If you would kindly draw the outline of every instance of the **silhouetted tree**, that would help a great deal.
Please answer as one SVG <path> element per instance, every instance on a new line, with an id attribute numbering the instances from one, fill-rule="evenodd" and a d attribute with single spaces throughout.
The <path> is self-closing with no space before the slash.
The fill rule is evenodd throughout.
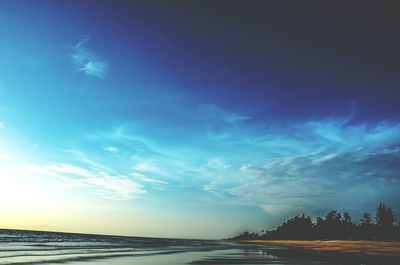
<path id="1" fill-rule="evenodd" d="M 342 217 L 341 213 L 340 213 L 335 210 L 334 210 L 332 211 L 331 211 L 326 215 L 324 220 L 324 224 L 322 228 L 323 236 L 324 234 L 327 239 L 337 239 L 342 238 L 343 231 L 341 227 L 342 221 Z"/>
<path id="2" fill-rule="evenodd" d="M 342 218 L 342 223 L 347 224 L 351 223 L 351 219 L 352 220 L 350 215 L 347 211 L 343 213 Z"/>
<path id="3" fill-rule="evenodd" d="M 392 208 L 388 207 L 386 207 L 386 205 L 382 203 L 380 203 L 377 209 L 376 214 L 376 221 L 378 226 L 387 228 L 393 226 L 394 220 L 394 216 Z"/>
<path id="4" fill-rule="evenodd" d="M 394 224 L 394 214 L 392 208 L 388 207 L 383 203 L 380 203 L 376 211 L 376 223 L 377 221 L 376 234 L 377 238 L 382 239 L 388 239 L 393 238 L 393 237 L 396 232 L 396 230 Z"/>
<path id="5" fill-rule="evenodd" d="M 361 225 L 366 226 L 370 225 L 371 223 L 371 217 L 369 213 L 364 213 L 361 219 Z"/>
<path id="6" fill-rule="evenodd" d="M 262 238 L 256 233 L 250 233 L 247 231 L 235 237 L 232 239 L 239 240 L 256 240 Z"/>
<path id="7" fill-rule="evenodd" d="M 333 210 L 327 214 L 325 218 L 325 220 L 327 223 L 336 224 L 340 223 L 341 219 L 341 214 L 336 211 L 337 210 Z"/>
<path id="8" fill-rule="evenodd" d="M 312 222 L 311 217 L 303 215 L 294 217 L 285 222 L 272 231 L 269 231 L 267 234 L 269 238 L 280 239 L 301 239 L 310 238 L 313 234 L 313 226 Z"/>
<path id="9" fill-rule="evenodd" d="M 246 232 L 233 238 L 239 240 L 266 239 L 354 239 L 381 239 L 400 240 L 400 224 L 394 224 L 394 214 L 391 208 L 382 203 L 377 207 L 376 218 L 377 224 L 372 224 L 370 214 L 364 213 L 361 219 L 361 224 L 357 225 L 352 222 L 352 218 L 348 212 L 340 213 L 334 210 L 326 214 L 325 218 L 317 217 L 314 224 L 309 216 L 302 215 L 291 218 L 277 227 L 274 231 L 266 231 L 261 236 L 255 233 Z"/>
<path id="10" fill-rule="evenodd" d="M 355 226 L 352 222 L 352 219 L 349 212 L 347 212 L 347 211 L 343 213 L 341 221 L 341 226 L 342 226 L 341 230 L 341 234 L 342 238 L 347 239 L 353 238 L 356 234 L 355 230 Z"/>
<path id="11" fill-rule="evenodd" d="M 360 239 L 372 239 L 376 238 L 375 233 L 376 235 L 375 227 L 376 226 L 371 223 L 371 217 L 369 213 L 364 213 L 361 218 L 360 220 L 361 222 L 359 226 L 357 228 L 357 237 Z"/>

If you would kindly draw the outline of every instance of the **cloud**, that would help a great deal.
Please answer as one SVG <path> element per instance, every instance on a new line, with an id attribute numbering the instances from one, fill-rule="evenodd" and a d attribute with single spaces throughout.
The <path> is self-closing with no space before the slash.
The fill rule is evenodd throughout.
<path id="1" fill-rule="evenodd" d="M 218 157 L 214 157 L 214 158 L 209 159 L 207 163 L 203 166 L 206 168 L 214 170 L 219 169 L 227 169 L 231 167 L 231 165 L 225 162 L 224 161 L 222 158 Z"/>
<path id="2" fill-rule="evenodd" d="M 129 178 L 124 176 L 115 176 L 109 175 L 105 172 L 101 172 L 98 177 L 88 178 L 84 182 L 96 187 L 96 193 L 104 197 L 113 199 L 117 199 L 128 200 L 136 197 L 136 195 L 146 193 L 142 186 Z"/>
<path id="3" fill-rule="evenodd" d="M 81 176 L 88 178 L 93 176 L 93 173 L 90 171 L 86 169 L 71 165 L 67 164 L 52 164 L 44 166 L 45 169 L 54 172 L 64 174 L 64 173 Z"/>
<path id="4" fill-rule="evenodd" d="M 292 143 L 294 148 L 283 152 L 279 155 L 267 156 L 263 160 L 241 165 L 239 176 L 243 179 L 241 184 L 230 190 L 231 194 L 248 201 L 259 204 L 261 208 L 273 215 L 280 215 L 290 213 L 297 214 L 299 209 L 316 209 L 336 207 L 349 208 L 359 208 L 369 202 L 376 203 L 384 198 L 393 200 L 393 196 L 398 192 L 400 157 L 400 124 L 383 122 L 375 124 L 350 124 L 344 123 L 340 120 L 319 120 L 295 125 L 296 136 L 292 135 L 291 130 L 281 131 L 281 135 L 271 135 L 263 139 L 261 144 L 273 150 L 275 154 L 279 154 L 279 148 L 274 141 Z M 292 141 L 297 138 L 304 141 Z"/>
<path id="5" fill-rule="evenodd" d="M 207 119 L 208 120 L 223 121 L 229 124 L 233 124 L 250 119 L 250 117 L 236 113 L 227 111 L 214 104 L 200 104 L 197 108 L 197 113 L 199 118 Z"/>
<path id="6" fill-rule="evenodd" d="M 6 129 L 5 123 L 4 122 L 0 122 L 0 129 Z"/>
<path id="7" fill-rule="evenodd" d="M 167 182 L 162 180 L 157 179 L 149 177 L 145 175 L 140 173 L 134 172 L 129 175 L 135 178 L 135 180 L 136 180 L 147 183 L 154 184 L 158 184 L 163 185 L 167 184 Z"/>
<path id="8" fill-rule="evenodd" d="M 107 146 L 109 147 L 105 147 L 104 150 L 111 153 L 115 153 L 114 154 L 119 152 L 119 149 L 115 147 L 111 146 Z"/>
<path id="9" fill-rule="evenodd" d="M 323 157 L 319 157 L 313 160 L 312 159 L 312 163 L 317 164 L 319 164 L 330 160 L 335 158 L 338 154 L 329 154 L 325 155 Z"/>
<path id="10" fill-rule="evenodd" d="M 137 163 L 132 169 L 135 171 L 129 175 L 133 177 L 137 180 L 141 182 L 152 184 L 161 185 L 165 185 L 172 181 L 174 177 L 173 176 L 171 171 L 161 167 L 150 161 L 144 161 Z M 160 164 L 165 163 L 165 162 L 160 159 L 159 162 Z"/>
<path id="11" fill-rule="evenodd" d="M 74 46 L 74 50 L 71 56 L 73 63 L 78 67 L 78 71 L 80 71 L 90 76 L 103 79 L 108 72 L 109 68 L 107 62 L 103 61 L 88 48 L 87 45 L 89 43 L 89 39 L 90 38 L 86 37 L 81 40 Z"/>
<path id="12" fill-rule="evenodd" d="M 133 169 L 140 172 L 152 172 L 157 173 L 161 172 L 161 171 L 158 166 L 155 165 L 151 163 L 145 162 L 141 162 L 134 166 Z"/>
<path id="13" fill-rule="evenodd" d="M 39 175 L 48 175 L 54 177 L 57 184 L 65 186 L 76 187 L 82 187 L 90 189 L 94 193 L 98 195 L 109 199 L 126 200 L 132 199 L 141 194 L 146 193 L 142 185 L 139 184 L 127 176 L 121 175 L 117 176 L 104 171 L 92 169 L 87 169 L 68 164 L 55 163 L 53 164 L 40 165 L 36 164 L 29 164 L 25 165 L 25 169 L 32 173 Z"/>
<path id="14" fill-rule="evenodd" d="M 131 151 L 151 153 L 159 153 L 160 150 L 154 140 L 148 137 L 135 132 L 129 125 L 122 125 L 114 127 L 110 130 L 102 131 L 97 131 L 88 133 L 85 136 L 86 140 L 95 141 L 102 143 L 108 141 L 118 143 L 119 146 L 124 146 Z"/>
<path id="15" fill-rule="evenodd" d="M 297 212 L 297 214 L 301 214 L 301 213 L 303 209 L 300 207 L 298 207 L 290 205 L 282 205 L 270 204 L 272 205 L 265 204 L 267 205 L 262 205 L 261 208 L 266 212 L 272 215 L 282 217 L 287 217 L 293 215 L 293 213 Z"/>
<path id="16" fill-rule="evenodd" d="M 258 123 L 252 119 L 244 123 L 230 124 L 220 115 L 214 116 L 213 111 L 206 111 L 207 115 L 202 116 L 196 131 L 183 132 L 175 132 L 182 129 L 175 126 L 173 136 L 167 138 L 163 130 L 153 135 L 154 128 L 146 123 L 146 128 L 139 128 L 141 124 L 123 124 L 110 130 L 92 133 L 85 141 L 95 141 L 94 146 L 98 146 L 105 142 L 115 143 L 124 150 L 113 163 L 131 171 L 124 174 L 134 181 L 149 188 L 165 187 L 165 192 L 174 190 L 172 197 L 184 196 L 184 189 L 189 189 L 203 200 L 211 200 L 236 204 L 256 206 L 275 216 L 297 214 L 299 210 L 308 209 L 308 214 L 328 208 L 345 208 L 351 212 L 366 206 L 374 207 L 377 202 L 383 200 L 390 204 L 398 190 L 400 159 L 400 124 L 396 122 L 358 123 L 343 119 L 325 119 L 276 124 L 272 126 Z M 207 127 L 208 121 L 223 126 Z M 182 134 L 191 140 L 189 144 L 184 137 L 175 137 Z M 89 164 L 94 168 L 100 168 L 95 164 Z M 92 154 L 89 159 L 93 160 L 96 154 Z M 113 172 L 112 176 L 118 176 L 118 172 Z M 110 172 L 106 167 L 103 171 Z"/>

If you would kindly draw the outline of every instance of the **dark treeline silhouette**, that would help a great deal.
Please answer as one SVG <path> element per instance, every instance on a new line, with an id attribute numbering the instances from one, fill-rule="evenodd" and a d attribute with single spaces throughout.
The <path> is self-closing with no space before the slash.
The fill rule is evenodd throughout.
<path id="1" fill-rule="evenodd" d="M 319 217 L 313 222 L 309 216 L 302 215 L 293 217 L 277 227 L 275 230 L 262 232 L 261 234 L 245 232 L 231 239 L 240 240 L 271 239 L 291 239 L 300 240 L 323 239 L 340 239 L 348 240 L 352 239 L 375 240 L 400 240 L 400 224 L 395 224 L 394 211 L 381 202 L 377 208 L 375 217 L 376 223 L 372 223 L 370 213 L 363 214 L 359 224 L 353 223 L 349 212 L 340 213 L 334 210 L 329 212 L 324 218 Z"/>

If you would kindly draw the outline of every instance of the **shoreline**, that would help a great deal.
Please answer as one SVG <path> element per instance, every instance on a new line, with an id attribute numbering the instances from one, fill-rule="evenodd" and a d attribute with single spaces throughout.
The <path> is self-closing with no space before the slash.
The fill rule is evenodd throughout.
<path id="1" fill-rule="evenodd" d="M 268 248 L 268 252 L 273 255 L 280 257 L 284 257 L 296 260 L 310 260 L 327 262 L 325 264 L 345 264 L 384 265 L 396 265 L 400 264 L 400 242 L 352 240 L 241 240 L 236 242 L 249 245 Z"/>
<path id="2" fill-rule="evenodd" d="M 277 246 L 291 248 L 304 251 L 316 252 L 318 253 L 343 254 L 372 257 L 383 257 L 400 258 L 400 242 L 382 241 L 358 240 L 239 240 L 238 242 L 262 245 Z"/>

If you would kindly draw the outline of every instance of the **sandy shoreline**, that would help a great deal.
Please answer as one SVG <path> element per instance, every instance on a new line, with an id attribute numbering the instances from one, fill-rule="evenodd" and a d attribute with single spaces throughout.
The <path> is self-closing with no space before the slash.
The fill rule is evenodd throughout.
<path id="1" fill-rule="evenodd" d="M 304 250 L 315 251 L 332 252 L 348 254 L 352 254 L 369 256 L 400 257 L 400 242 L 389 242 L 375 241 L 353 240 L 331 240 L 327 241 L 317 240 L 242 240 L 242 242 L 266 245 L 274 246 L 278 246 L 289 247 Z"/>

